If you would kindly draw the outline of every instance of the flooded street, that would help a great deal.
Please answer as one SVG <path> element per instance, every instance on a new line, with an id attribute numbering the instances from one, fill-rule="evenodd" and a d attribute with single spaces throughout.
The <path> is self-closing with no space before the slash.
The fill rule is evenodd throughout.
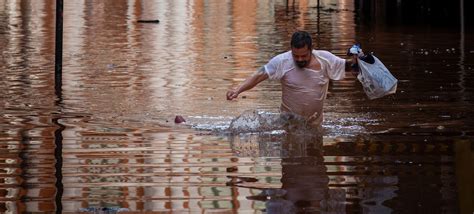
<path id="1" fill-rule="evenodd" d="M 321 0 L 321 8 L 317 7 L 317 0 L 301 0 L 292 5 L 283 0 L 180 0 L 166 1 L 104 0 L 64 1 L 63 69 L 61 97 L 55 94 L 54 68 L 55 56 L 55 0 L 0 0 L 0 213 L 98 213 L 102 209 L 122 213 L 154 212 L 161 213 L 446 213 L 474 212 L 474 176 L 472 166 L 474 154 L 474 29 L 452 24 L 431 24 L 418 21 L 371 19 L 357 12 L 355 0 Z M 231 135 L 226 131 L 232 119 L 247 111 L 278 112 L 281 100 L 281 87 L 278 81 L 266 81 L 232 101 L 227 101 L 225 95 L 228 89 L 235 87 L 275 55 L 288 50 L 291 34 L 298 29 L 308 30 L 314 38 L 316 49 L 323 49 L 345 58 L 347 50 L 356 41 L 361 43 L 363 50 L 373 52 L 399 80 L 397 94 L 370 101 L 353 73 L 341 81 L 331 82 L 325 106 L 322 139 L 310 139 L 306 136 L 268 132 Z M 174 124 L 175 115 L 184 116 L 187 124 Z M 156 20 L 160 23 L 140 23 L 136 20 Z"/>

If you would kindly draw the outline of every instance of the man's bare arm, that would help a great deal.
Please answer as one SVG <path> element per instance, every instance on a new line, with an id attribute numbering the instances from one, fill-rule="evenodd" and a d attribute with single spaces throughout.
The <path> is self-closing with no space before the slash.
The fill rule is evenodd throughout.
<path id="1" fill-rule="evenodd" d="M 355 55 L 353 55 L 352 58 L 348 59 L 346 59 L 345 66 L 345 70 L 346 72 L 350 71 L 354 71 L 353 65 L 358 63 L 357 58 L 357 56 Z"/>
<path id="2" fill-rule="evenodd" d="M 238 88 L 231 90 L 230 89 L 227 93 L 227 99 L 230 100 L 237 98 L 239 94 L 243 92 L 251 89 L 261 82 L 269 78 L 268 74 L 265 72 L 264 67 L 261 67 L 256 73 L 244 81 Z"/>

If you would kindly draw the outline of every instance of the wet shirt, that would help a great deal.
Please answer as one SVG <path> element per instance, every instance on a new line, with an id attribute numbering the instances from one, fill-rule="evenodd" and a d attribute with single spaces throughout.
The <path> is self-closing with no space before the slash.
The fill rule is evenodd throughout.
<path id="1" fill-rule="evenodd" d="M 308 68 L 300 68 L 295 65 L 291 51 L 286 52 L 276 56 L 269 61 L 264 67 L 270 79 L 276 80 L 280 80 L 282 87 L 282 98 L 281 111 L 294 113 L 302 116 L 308 119 L 314 124 L 321 124 L 323 119 L 322 115 L 323 107 L 323 102 L 326 97 L 330 78 L 331 80 L 342 80 L 345 76 L 345 60 L 327 51 L 317 50 L 311 52 L 321 65 L 320 69 L 316 70 Z"/>

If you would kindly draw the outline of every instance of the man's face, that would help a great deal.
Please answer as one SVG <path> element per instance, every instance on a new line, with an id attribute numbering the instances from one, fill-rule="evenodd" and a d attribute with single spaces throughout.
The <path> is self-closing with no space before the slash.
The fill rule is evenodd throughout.
<path id="1" fill-rule="evenodd" d="M 293 48 L 291 49 L 292 51 L 293 58 L 295 62 L 295 63 L 299 68 L 303 68 L 309 65 L 311 58 L 311 48 L 309 48 L 306 46 L 305 46 L 301 48 Z"/>

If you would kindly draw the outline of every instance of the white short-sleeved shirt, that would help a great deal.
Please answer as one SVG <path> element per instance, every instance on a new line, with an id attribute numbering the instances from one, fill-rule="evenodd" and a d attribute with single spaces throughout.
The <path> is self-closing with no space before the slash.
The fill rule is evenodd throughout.
<path id="1" fill-rule="evenodd" d="M 316 70 L 305 68 L 300 68 L 295 65 L 291 51 L 280 54 L 271 59 L 264 67 L 270 79 L 276 80 L 280 80 L 282 87 L 282 98 L 281 111 L 290 112 L 300 115 L 308 119 L 315 124 L 321 124 L 323 119 L 322 114 L 323 106 L 323 102 L 326 97 L 330 78 L 331 80 L 342 80 L 345 76 L 345 60 L 327 51 L 317 50 L 313 50 L 312 53 L 321 65 L 321 70 Z"/>

